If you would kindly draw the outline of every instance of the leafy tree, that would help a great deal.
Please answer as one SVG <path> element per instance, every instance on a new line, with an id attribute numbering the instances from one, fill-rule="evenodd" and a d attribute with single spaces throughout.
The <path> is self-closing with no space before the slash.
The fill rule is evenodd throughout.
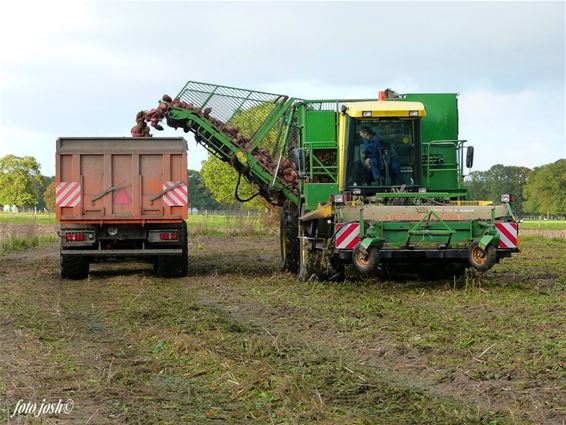
<path id="1" fill-rule="evenodd" d="M 513 205 L 513 209 L 517 214 L 521 214 L 523 210 L 523 189 L 529 177 L 531 171 L 528 167 L 509 166 L 505 166 L 501 164 L 496 164 L 486 171 L 476 171 L 471 173 L 468 183 L 471 199 L 478 200 L 488 200 L 499 203 L 500 195 L 504 193 L 510 193 L 515 195 L 515 202 Z"/>
<path id="2" fill-rule="evenodd" d="M 208 188 L 217 202 L 226 206 L 234 206 L 238 203 L 234 195 L 238 176 L 238 172 L 228 164 L 211 155 L 210 154 L 208 159 L 202 163 L 202 168 L 201 172 L 206 188 Z M 242 177 L 238 191 L 239 196 L 244 199 L 248 198 L 256 193 L 257 189 L 250 184 Z M 246 207 L 252 209 L 265 209 L 265 204 L 259 196 L 246 203 Z"/>
<path id="3" fill-rule="evenodd" d="M 217 202 L 225 205 L 232 206 L 237 205 L 234 193 L 238 177 L 238 173 L 227 163 L 222 161 L 209 154 L 209 158 L 203 162 L 202 173 L 204 179 L 205 185 L 212 193 Z M 238 110 L 230 120 L 230 124 L 236 126 L 240 129 L 240 133 L 246 137 L 251 138 L 257 130 L 273 110 L 273 104 L 262 104 L 243 110 Z M 256 187 L 249 183 L 246 179 L 242 177 L 238 191 L 239 197 L 246 199 L 258 192 Z M 246 208 L 262 210 L 271 206 L 259 196 L 245 204 Z M 268 146 L 272 144 L 277 136 L 277 129 L 272 127 L 261 144 L 263 146 Z"/>
<path id="4" fill-rule="evenodd" d="M 191 208 L 195 208 L 200 211 L 205 210 L 217 210 L 220 206 L 218 202 L 216 202 L 211 192 L 205 187 L 204 180 L 200 172 L 195 170 L 188 170 L 189 180 L 188 193 L 189 191 L 189 199 Z"/>
<path id="5" fill-rule="evenodd" d="M 37 208 L 40 209 L 46 208 L 46 205 L 44 195 L 46 192 L 48 186 L 54 181 L 55 177 L 51 175 L 51 177 L 41 175 L 39 181 L 34 183 L 34 192 L 37 198 Z"/>
<path id="6" fill-rule="evenodd" d="M 56 185 L 54 179 L 49 184 L 45 190 L 43 194 L 44 207 L 51 211 L 55 210 L 55 193 Z"/>
<path id="7" fill-rule="evenodd" d="M 525 210 L 532 213 L 551 215 L 561 215 L 566 214 L 566 159 L 562 159 L 553 163 L 541 166 L 534 169 L 524 190 L 524 194 L 526 199 L 525 206 Z"/>
<path id="8" fill-rule="evenodd" d="M 8 155 L 0 158 L 0 204 L 6 205 L 27 206 L 36 206 L 38 201 L 37 188 L 41 183 L 40 165 L 33 156 L 18 157 L 14 155 Z"/>

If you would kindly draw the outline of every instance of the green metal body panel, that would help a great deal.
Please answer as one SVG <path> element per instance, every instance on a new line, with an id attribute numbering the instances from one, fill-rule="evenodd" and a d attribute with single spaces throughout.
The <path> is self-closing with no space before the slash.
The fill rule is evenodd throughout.
<path id="1" fill-rule="evenodd" d="M 405 94 L 402 100 L 409 101 L 417 101 L 423 103 L 426 109 L 426 117 L 421 119 L 421 144 L 423 161 L 422 178 L 422 183 L 429 191 L 452 191 L 461 193 L 464 197 L 466 193 L 463 187 L 461 173 L 462 148 L 461 143 L 457 143 L 459 135 L 457 93 L 411 93 Z"/>
<path id="2" fill-rule="evenodd" d="M 307 210 L 315 209 L 318 204 L 328 201 L 330 195 L 338 193 L 338 155 L 337 132 L 337 112 L 327 110 L 312 110 L 310 102 L 302 102 L 295 105 L 298 110 L 299 122 L 301 133 L 300 146 L 305 153 L 307 177 L 301 184 L 301 193 Z"/>
<path id="3" fill-rule="evenodd" d="M 476 221 L 450 221 L 446 222 L 438 221 L 432 221 L 423 227 L 421 222 L 376 222 L 366 223 L 367 229 L 364 238 L 377 238 L 383 248 L 396 249 L 403 248 L 407 246 L 418 248 L 446 249 L 451 248 L 464 248 L 469 247 L 470 243 L 475 239 L 479 239 L 484 236 L 486 229 Z M 491 242 L 495 243 L 495 236 L 492 236 Z"/>
<path id="4" fill-rule="evenodd" d="M 366 249 L 372 246 L 387 249 L 399 249 L 408 247 L 426 249 L 456 249 L 469 247 L 472 241 L 479 240 L 482 248 L 490 244 L 497 246 L 499 239 L 495 226 L 495 209 L 491 209 L 490 220 L 476 219 L 471 216 L 467 219 L 453 220 L 443 220 L 440 215 L 439 207 L 422 211 L 419 220 L 407 220 L 391 221 L 367 220 L 368 210 L 373 209 L 375 213 L 381 206 L 370 206 L 360 209 L 360 237 L 362 246 Z"/>
<path id="5" fill-rule="evenodd" d="M 335 111 L 306 111 L 305 136 L 304 145 L 307 146 L 317 142 L 326 142 L 331 145 L 336 145 L 337 141 L 336 122 L 337 117 Z"/>
<path id="6" fill-rule="evenodd" d="M 304 198 L 305 202 L 305 208 L 307 211 L 316 209 L 319 203 L 328 201 L 330 195 L 338 194 L 338 184 L 334 183 L 304 183 L 302 187 L 302 194 Z"/>

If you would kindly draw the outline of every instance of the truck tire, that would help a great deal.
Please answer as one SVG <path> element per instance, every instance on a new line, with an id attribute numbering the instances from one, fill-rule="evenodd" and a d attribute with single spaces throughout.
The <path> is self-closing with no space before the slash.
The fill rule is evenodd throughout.
<path id="1" fill-rule="evenodd" d="M 62 278 L 66 279 L 70 279 L 77 280 L 84 279 L 88 277 L 89 269 L 89 262 L 88 258 L 80 256 L 71 255 L 67 255 L 61 254 L 60 259 L 60 274 Z"/>
<path id="2" fill-rule="evenodd" d="M 175 256 L 170 256 L 166 255 L 158 256 L 154 264 L 154 270 L 159 277 L 183 277 L 187 275 L 188 269 L 188 245 L 186 223 L 184 223 L 181 231 L 183 243 L 182 254 Z"/>
<path id="3" fill-rule="evenodd" d="M 298 273 L 299 271 L 299 265 L 300 249 L 298 235 L 298 207 L 293 203 L 287 200 L 280 210 L 280 230 L 279 234 L 280 238 L 280 270 L 285 272 Z"/>
<path id="4" fill-rule="evenodd" d="M 178 255 L 177 256 L 167 255 L 158 256 L 156 264 L 156 272 L 158 276 L 163 277 L 181 277 L 186 276 L 187 272 L 187 265 L 186 254 Z"/>

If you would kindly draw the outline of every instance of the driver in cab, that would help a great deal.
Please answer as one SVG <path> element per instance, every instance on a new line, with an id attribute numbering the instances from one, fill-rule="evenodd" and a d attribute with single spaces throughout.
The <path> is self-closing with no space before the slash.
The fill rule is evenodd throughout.
<path id="1" fill-rule="evenodd" d="M 381 178 L 379 164 L 380 149 L 383 148 L 383 139 L 376 134 L 369 126 L 365 126 L 360 129 L 359 134 L 362 140 L 361 159 L 364 166 L 370 173 L 373 181 L 378 181 Z"/>

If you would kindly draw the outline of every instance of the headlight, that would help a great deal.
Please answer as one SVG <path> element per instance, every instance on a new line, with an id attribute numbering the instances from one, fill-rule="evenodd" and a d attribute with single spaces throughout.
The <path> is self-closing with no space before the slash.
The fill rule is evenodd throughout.
<path id="1" fill-rule="evenodd" d="M 514 201 L 514 195 L 512 194 L 502 194 L 500 198 L 501 203 L 509 203 Z"/>
<path id="2" fill-rule="evenodd" d="M 419 116 L 419 112 L 415 110 L 411 111 L 409 111 L 409 116 L 413 117 L 417 117 Z"/>
<path id="3" fill-rule="evenodd" d="M 107 231 L 108 235 L 112 236 L 116 236 L 118 232 L 118 230 L 117 226 L 109 226 L 107 229 Z"/>
<path id="4" fill-rule="evenodd" d="M 372 117 L 372 111 L 363 111 L 362 113 L 362 117 Z"/>

